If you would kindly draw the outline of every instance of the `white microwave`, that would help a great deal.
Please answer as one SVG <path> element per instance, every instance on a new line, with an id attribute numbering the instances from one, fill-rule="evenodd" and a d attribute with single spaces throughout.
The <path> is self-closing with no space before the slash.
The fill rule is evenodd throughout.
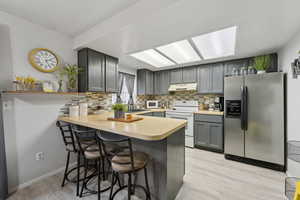
<path id="1" fill-rule="evenodd" d="M 146 107 L 149 109 L 154 109 L 159 108 L 158 101 L 152 100 L 148 100 L 150 101 L 146 101 Z"/>

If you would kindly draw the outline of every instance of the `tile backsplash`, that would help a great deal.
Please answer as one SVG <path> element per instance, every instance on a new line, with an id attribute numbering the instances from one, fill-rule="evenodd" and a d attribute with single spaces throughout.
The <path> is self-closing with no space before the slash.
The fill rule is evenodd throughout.
<path id="1" fill-rule="evenodd" d="M 69 106 L 73 104 L 77 104 L 80 102 L 87 102 L 88 104 L 89 112 L 98 110 L 103 109 L 108 109 L 112 104 L 112 95 L 114 94 L 96 93 L 86 93 L 85 95 L 75 96 L 72 97 L 71 100 L 60 109 L 60 114 L 63 115 L 67 115 L 69 112 Z"/>
<path id="2" fill-rule="evenodd" d="M 187 100 L 197 101 L 200 103 L 198 104 L 203 103 L 210 104 L 214 103 L 214 99 L 219 96 L 221 95 L 203 95 L 199 94 L 196 92 L 187 91 L 185 92 L 176 92 L 172 94 L 164 95 L 138 95 L 137 97 L 136 104 L 142 107 L 145 107 L 147 99 L 148 100 L 158 100 L 161 106 L 162 104 L 167 105 L 172 106 L 174 102 L 175 101 L 189 101 Z"/>

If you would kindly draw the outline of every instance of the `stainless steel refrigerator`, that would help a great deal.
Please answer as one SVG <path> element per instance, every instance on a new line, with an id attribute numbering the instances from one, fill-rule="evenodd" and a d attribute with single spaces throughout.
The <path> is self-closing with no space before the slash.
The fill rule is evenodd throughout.
<path id="1" fill-rule="evenodd" d="M 224 130 L 225 158 L 241 159 L 241 161 L 248 161 L 269 167 L 279 167 L 279 170 L 284 170 L 285 164 L 285 78 L 285 73 L 275 72 L 277 73 L 270 73 L 251 75 L 226 77 L 224 83 L 224 97 L 225 105 Z"/>
<path id="2" fill-rule="evenodd" d="M 7 182 L 7 174 L 6 163 L 5 148 L 4 137 L 3 118 L 2 102 L 1 91 L 0 92 L 0 200 L 2 200 L 6 199 L 8 189 Z"/>

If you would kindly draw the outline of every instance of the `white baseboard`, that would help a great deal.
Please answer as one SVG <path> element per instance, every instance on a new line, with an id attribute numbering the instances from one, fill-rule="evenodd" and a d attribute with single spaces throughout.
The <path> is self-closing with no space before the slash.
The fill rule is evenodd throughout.
<path id="1" fill-rule="evenodd" d="M 65 170 L 65 166 L 62 167 L 57 169 L 51 172 L 47 173 L 43 175 L 33 179 L 27 182 L 21 184 L 13 188 L 9 189 L 9 194 L 16 192 L 18 190 L 22 189 L 31 185 L 38 182 L 51 176 L 55 175 L 64 171 Z M 76 162 L 73 163 L 69 165 L 69 169 L 73 168 L 78 163 Z"/>

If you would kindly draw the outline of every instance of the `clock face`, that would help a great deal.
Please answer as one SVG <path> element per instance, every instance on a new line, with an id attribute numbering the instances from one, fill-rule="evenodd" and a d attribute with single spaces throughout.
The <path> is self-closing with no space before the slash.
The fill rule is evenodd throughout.
<path id="1" fill-rule="evenodd" d="M 45 72 L 52 72 L 56 71 L 58 67 L 57 67 L 59 62 L 57 57 L 54 53 L 47 49 L 35 49 L 31 51 L 29 56 L 30 62 L 33 66 L 34 67 L 40 71 Z"/>

